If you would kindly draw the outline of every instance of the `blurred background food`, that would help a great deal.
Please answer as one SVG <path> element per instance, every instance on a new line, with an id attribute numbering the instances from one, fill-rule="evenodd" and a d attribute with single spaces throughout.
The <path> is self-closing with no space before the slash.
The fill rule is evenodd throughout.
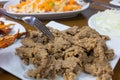
<path id="1" fill-rule="evenodd" d="M 34 13 L 49 12 L 60 12 L 71 11 L 78 10 L 82 8 L 82 5 L 79 4 L 75 1 L 77 0 L 21 0 L 20 3 L 15 5 L 9 6 L 9 11 L 12 11 L 18 13 Z"/>

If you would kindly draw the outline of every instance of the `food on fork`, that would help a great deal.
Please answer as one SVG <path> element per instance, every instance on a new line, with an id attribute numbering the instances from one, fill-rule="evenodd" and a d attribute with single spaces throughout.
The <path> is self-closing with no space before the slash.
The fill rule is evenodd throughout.
<path id="1" fill-rule="evenodd" d="M 92 75 L 97 76 L 97 80 L 109 80 L 112 78 L 113 72 L 111 67 L 109 63 L 109 61 L 113 59 L 114 55 L 114 53 L 113 49 L 108 49 L 108 48 L 105 42 L 111 38 L 107 37 L 109 36 L 101 35 L 93 29 L 87 26 L 82 27 L 82 28 L 75 26 L 63 31 L 61 31 L 50 28 L 50 29 L 55 37 L 54 41 L 52 42 L 45 36 L 40 32 L 38 31 L 29 31 L 26 37 L 22 41 L 22 46 L 16 49 L 16 55 L 18 55 L 25 64 L 30 65 L 28 64 L 33 64 L 34 66 L 34 68 L 29 70 L 28 71 L 27 75 L 38 80 L 45 78 L 49 80 L 55 80 L 56 76 L 63 76 L 64 80 L 75 80 L 76 76 L 82 72 L 86 72 Z"/>
<path id="2" fill-rule="evenodd" d="M 64 12 L 69 11 L 80 10 L 82 7 L 82 5 L 77 3 L 76 0 L 21 0 L 19 4 L 13 5 L 8 7 L 8 9 L 10 12 L 21 13 L 37 13 L 52 12 Z"/>

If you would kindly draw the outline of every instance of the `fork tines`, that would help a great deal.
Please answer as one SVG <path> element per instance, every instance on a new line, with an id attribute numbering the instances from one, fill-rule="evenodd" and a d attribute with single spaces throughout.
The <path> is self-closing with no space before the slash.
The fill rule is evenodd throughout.
<path id="1" fill-rule="evenodd" d="M 36 27 L 37 28 L 45 35 L 51 40 L 55 39 L 54 38 L 53 34 L 52 33 L 40 20 L 36 18 L 34 22 L 34 24 Z"/>

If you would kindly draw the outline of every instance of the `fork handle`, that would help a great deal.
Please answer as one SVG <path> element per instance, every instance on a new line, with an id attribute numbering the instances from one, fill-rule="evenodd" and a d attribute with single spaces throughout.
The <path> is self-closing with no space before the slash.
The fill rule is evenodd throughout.
<path id="1" fill-rule="evenodd" d="M 0 9 L 0 13 L 4 15 L 13 19 L 16 19 L 16 17 L 10 14 L 5 11 L 3 10 L 5 9 Z"/>

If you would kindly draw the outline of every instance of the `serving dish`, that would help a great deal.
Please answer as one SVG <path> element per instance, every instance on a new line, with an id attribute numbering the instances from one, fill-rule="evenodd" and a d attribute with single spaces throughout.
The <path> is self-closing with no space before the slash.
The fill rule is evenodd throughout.
<path id="1" fill-rule="evenodd" d="M 9 13 L 15 16 L 20 16 L 18 17 L 24 16 L 28 15 L 26 16 L 30 15 L 28 16 L 35 16 L 39 18 L 40 19 L 55 19 L 68 18 L 77 16 L 80 12 L 88 8 L 89 7 L 89 3 L 87 3 L 82 0 L 77 0 L 81 2 L 79 2 L 82 6 L 82 8 L 78 10 L 74 11 L 58 12 L 52 12 L 38 13 L 15 13 L 8 11 L 8 6 L 14 5 L 19 3 L 21 1 L 19 0 L 11 0 L 9 1 L 5 4 L 3 8 Z"/>
<path id="2" fill-rule="evenodd" d="M 15 55 L 15 48 L 19 47 L 20 46 L 21 46 L 20 40 L 18 41 L 13 45 L 12 46 L 11 48 L 4 50 L 3 49 L 2 53 L 0 49 L 0 67 L 5 70 L 19 78 L 23 80 L 31 80 L 31 78 L 24 77 L 26 76 L 25 75 L 26 70 L 30 68 L 30 66 L 27 66 L 23 65 L 23 64 L 17 55 Z M 120 41 L 119 43 L 120 38 L 110 38 L 112 39 L 106 42 L 108 47 L 114 49 L 115 55 L 114 59 L 111 61 L 110 62 L 111 65 L 113 69 L 114 69 L 114 68 L 118 61 L 120 57 L 119 51 L 120 53 L 120 47 L 115 45 L 120 45 Z M 45 26 L 49 26 L 53 28 L 61 30 L 64 30 L 70 27 L 56 22 L 54 21 L 52 21 L 50 22 Z M 96 80 L 96 79 L 95 77 L 85 73 L 80 73 L 82 74 L 78 75 L 77 80 Z M 58 78 L 60 79 L 56 79 L 59 80 L 63 80 L 62 78 Z M 59 28 L 56 26 L 60 26 Z"/>

